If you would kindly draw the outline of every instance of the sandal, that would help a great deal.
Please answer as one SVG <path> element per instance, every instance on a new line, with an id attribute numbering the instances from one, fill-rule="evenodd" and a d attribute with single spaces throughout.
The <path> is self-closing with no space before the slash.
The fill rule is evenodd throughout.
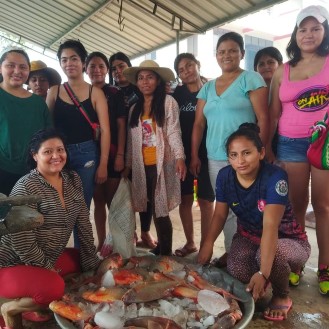
<path id="1" fill-rule="evenodd" d="M 174 254 L 179 257 L 185 257 L 189 255 L 198 251 L 198 249 L 196 247 L 192 248 L 191 249 L 186 247 L 186 245 L 180 248 L 176 249 Z"/>
<path id="2" fill-rule="evenodd" d="M 291 310 L 292 306 L 292 301 L 290 298 L 286 305 L 279 305 L 269 304 L 268 308 L 268 314 L 263 313 L 264 318 L 269 321 L 281 321 L 285 319 L 286 317 L 283 315 L 277 317 L 273 316 L 272 317 L 269 313 L 275 311 L 281 311 L 286 310 L 286 314 L 287 313 Z"/>

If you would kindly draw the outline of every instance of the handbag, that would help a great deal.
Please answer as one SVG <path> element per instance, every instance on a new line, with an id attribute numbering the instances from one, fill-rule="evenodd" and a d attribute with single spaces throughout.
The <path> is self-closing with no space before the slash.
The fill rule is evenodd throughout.
<path id="1" fill-rule="evenodd" d="M 86 111 L 83 106 L 79 101 L 72 89 L 66 81 L 64 84 L 63 84 L 66 91 L 76 107 L 77 107 L 90 125 L 93 131 L 94 140 L 97 141 L 101 140 L 100 139 L 100 135 L 101 131 L 99 123 L 93 122 L 90 119 Z"/>
<path id="2" fill-rule="evenodd" d="M 311 143 L 308 149 L 307 153 L 307 157 L 311 165 L 319 169 L 325 170 L 329 170 L 329 115 L 327 110 L 327 112 L 322 120 L 317 122 L 310 128 L 311 132 Z"/>

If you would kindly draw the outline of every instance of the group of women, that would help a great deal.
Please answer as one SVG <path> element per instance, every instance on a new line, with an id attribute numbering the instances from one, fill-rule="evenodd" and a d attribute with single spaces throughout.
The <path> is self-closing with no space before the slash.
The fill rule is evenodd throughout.
<path id="1" fill-rule="evenodd" d="M 255 300 L 263 296 L 270 282 L 273 289 L 273 297 L 263 316 L 270 321 L 285 319 L 292 304 L 289 294 L 288 284 L 298 285 L 302 269 L 310 254 L 304 221 L 308 198 L 308 184 L 311 175 L 312 203 L 316 218 L 319 253 L 318 287 L 323 295 L 329 292 L 329 248 L 325 238 L 329 235 L 329 187 L 321 182 L 328 180 L 329 172 L 312 167 L 307 163 L 308 129 L 316 120 L 321 120 L 328 108 L 329 34 L 328 13 L 322 6 L 310 6 L 300 11 L 287 50 L 289 61 L 282 66 L 282 55 L 273 47 L 264 48 L 255 56 L 255 69 L 260 73 L 245 71 L 239 66 L 245 52 L 243 38 L 235 32 L 226 33 L 219 38 L 216 48 L 216 57 L 222 75 L 209 82 L 200 75 L 200 64 L 193 54 L 184 53 L 177 56 L 174 66 L 181 83 L 170 96 L 165 84 L 176 79 L 173 72 L 149 59 L 134 68 L 123 53 L 113 54 L 108 62 L 103 53 L 93 52 L 89 56 L 80 41 L 68 40 L 60 45 L 57 55 L 68 82 L 61 85 L 59 77 L 41 62 L 35 63 L 36 69 L 32 71 L 28 56 L 22 49 L 10 49 L 0 57 L 0 135 L 0 192 L 9 195 L 42 194 L 42 203 L 32 206 L 44 215 L 45 222 L 40 228 L 4 236 L 0 239 L 0 296 L 12 299 L 0 308 L 7 328 L 22 328 L 22 317 L 35 319 L 37 311 L 45 309 L 50 301 L 61 297 L 64 287 L 62 275 L 97 267 L 99 263 L 93 241 L 88 209 L 93 197 L 95 202 L 95 219 L 100 248 L 105 238 L 106 206 L 110 206 L 121 177 L 129 177 L 132 182 L 133 209 L 141 214 L 141 240 L 157 255 L 171 255 L 173 234 L 169 212 L 178 205 L 187 242 L 174 252 L 179 257 L 199 250 L 194 240 L 192 211 L 194 178 L 198 180 L 199 203 L 201 212 L 201 239 L 198 263 L 210 262 L 214 243 L 219 234 L 224 230 L 226 253 L 214 263 L 219 266 L 226 264 L 229 272 L 247 285 Z M 66 245 L 73 230 L 77 249 L 67 249 Z M 158 240 L 150 235 L 150 223 L 153 216 Z M 95 123 L 99 124 L 101 138 L 95 139 Z M 27 81 L 34 94 L 29 93 L 23 86 Z M 91 85 L 84 80 L 84 71 L 89 75 Z M 110 75 L 111 85 L 105 83 L 106 75 Z M 326 97 L 313 97 L 326 93 Z"/>

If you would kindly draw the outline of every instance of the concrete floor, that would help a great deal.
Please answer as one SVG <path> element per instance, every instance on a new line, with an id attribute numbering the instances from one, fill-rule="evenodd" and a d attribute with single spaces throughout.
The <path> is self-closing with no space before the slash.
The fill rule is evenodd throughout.
<path id="1" fill-rule="evenodd" d="M 293 308 L 289 313 L 288 320 L 277 322 L 272 322 L 264 320 L 262 316 L 262 312 L 266 306 L 270 298 L 269 292 L 263 301 L 256 304 L 256 310 L 253 319 L 247 328 L 250 329 L 270 328 L 287 329 L 329 329 L 329 297 L 324 297 L 318 292 L 316 271 L 317 269 L 317 261 L 318 253 L 316 241 L 316 237 L 314 228 L 307 228 L 307 231 L 312 250 L 310 258 L 307 262 L 304 275 L 299 286 L 291 289 L 291 297 L 293 301 Z M 178 208 L 171 212 L 171 217 L 174 233 L 173 250 L 183 245 L 185 241 L 185 237 L 178 212 Z M 198 244 L 200 240 L 200 213 L 199 209 L 195 204 L 193 211 L 196 243 Z M 58 329 L 59 327 L 53 320 L 46 323 L 26 323 L 26 328 L 37 329 Z M 216 240 L 214 251 L 214 257 L 219 257 L 224 251 L 223 238 L 222 235 Z M 137 232 L 140 232 L 139 220 L 137 215 Z M 197 253 L 188 256 L 191 260 L 195 259 Z M 153 224 L 151 230 L 156 237 Z M 93 229 L 94 223 L 92 218 Z M 96 240 L 95 229 L 94 234 Z M 70 245 L 73 243 L 70 240 Z"/>
<path id="2" fill-rule="evenodd" d="M 289 313 L 288 319 L 284 321 L 275 322 L 264 320 L 262 316 L 262 312 L 265 308 L 271 297 L 269 292 L 264 300 L 256 304 L 256 311 L 248 329 L 272 328 L 285 329 L 325 329 L 329 328 L 329 296 L 324 297 L 318 292 L 317 277 L 316 273 L 317 269 L 318 253 L 315 228 L 307 228 L 308 237 L 312 248 L 311 255 L 306 265 L 304 275 L 299 286 L 291 288 L 291 297 L 293 301 L 293 305 L 292 309 Z M 171 218 L 173 225 L 174 233 L 173 250 L 184 245 L 185 238 L 178 211 L 176 208 L 171 214 Z M 200 240 L 200 212 L 198 207 L 194 205 L 193 209 L 195 238 L 197 244 Z M 217 257 L 223 254 L 224 249 L 223 237 L 221 233 L 215 244 L 213 256 Z M 192 259 L 196 257 L 197 253 L 188 258 Z M 137 218 L 137 226 L 139 226 L 139 221 Z M 154 232 L 153 226 L 151 231 Z"/>

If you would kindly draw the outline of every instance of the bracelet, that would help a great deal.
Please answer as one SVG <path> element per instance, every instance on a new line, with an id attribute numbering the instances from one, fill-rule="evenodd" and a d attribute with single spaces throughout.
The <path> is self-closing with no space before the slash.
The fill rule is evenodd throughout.
<path id="1" fill-rule="evenodd" d="M 265 278 L 267 277 L 260 271 L 258 271 L 258 274 L 262 276 L 265 280 L 267 283 L 268 279 L 269 278 Z"/>

